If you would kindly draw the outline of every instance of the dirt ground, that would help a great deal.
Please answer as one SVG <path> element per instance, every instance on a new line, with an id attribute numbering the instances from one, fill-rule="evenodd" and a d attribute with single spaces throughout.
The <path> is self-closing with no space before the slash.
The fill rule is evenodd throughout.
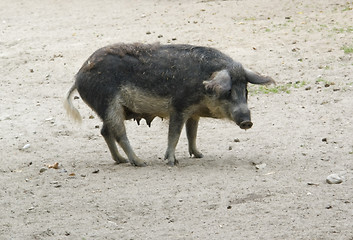
<path id="1" fill-rule="evenodd" d="M 0 239 L 345 239 L 353 239 L 353 9 L 353 2 L 345 0 L 304 1 L 300 0 L 171 1 L 125 0 L 116 1 L 0 0 L 0 11 Z M 267 88 L 250 86 L 249 106 L 252 112 L 253 128 L 244 132 L 232 122 L 202 118 L 199 126 L 198 146 L 205 156 L 201 159 L 189 158 L 185 131 L 179 142 L 176 154 L 180 164 L 172 169 L 163 160 L 166 144 L 168 121 L 154 120 L 150 129 L 144 122 L 139 128 L 133 120 L 126 122 L 128 135 L 136 153 L 149 164 L 144 168 L 137 168 L 128 164 L 116 165 L 112 160 L 108 149 L 100 133 L 101 122 L 92 110 L 79 99 L 73 101 L 83 116 L 83 125 L 77 125 L 66 116 L 62 103 L 63 98 L 73 82 L 73 76 L 92 52 L 105 45 L 120 42 L 166 43 L 184 43 L 216 47 L 251 69 L 273 77 L 278 85 Z M 344 181 L 339 184 L 328 184 L 325 179 L 331 174 L 338 174 Z M 48 168 L 58 162 L 58 169 Z"/>

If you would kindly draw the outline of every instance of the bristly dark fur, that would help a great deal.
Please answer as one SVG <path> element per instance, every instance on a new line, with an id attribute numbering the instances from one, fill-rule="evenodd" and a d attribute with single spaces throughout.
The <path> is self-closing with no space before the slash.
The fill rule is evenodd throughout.
<path id="1" fill-rule="evenodd" d="M 121 86 L 126 84 L 130 84 L 161 97 L 171 97 L 175 108 L 181 111 L 187 107 L 200 101 L 202 96 L 205 92 L 202 82 L 208 79 L 216 71 L 227 69 L 238 71 L 242 69 L 241 65 L 235 62 L 226 55 L 215 49 L 211 48 L 186 45 L 174 45 L 144 44 L 137 43 L 133 44 L 116 44 L 104 47 L 92 54 L 79 71 L 76 76 L 76 82 L 77 88 L 83 100 L 93 108 L 103 120 L 110 100 L 114 97 Z M 233 81 L 244 81 L 244 79 L 233 79 Z"/>

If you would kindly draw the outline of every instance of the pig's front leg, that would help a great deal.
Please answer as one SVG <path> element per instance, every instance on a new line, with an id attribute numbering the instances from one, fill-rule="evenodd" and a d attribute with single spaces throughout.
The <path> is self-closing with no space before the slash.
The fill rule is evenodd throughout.
<path id="1" fill-rule="evenodd" d="M 167 150 L 165 154 L 165 160 L 168 160 L 168 165 L 171 166 L 178 164 L 178 162 L 175 157 L 175 149 L 177 145 L 185 120 L 182 113 L 174 112 L 170 115 L 169 129 L 168 134 L 168 145 Z"/>
<path id="2" fill-rule="evenodd" d="M 198 150 L 196 146 L 197 129 L 198 127 L 199 117 L 195 117 L 193 118 L 189 118 L 186 122 L 186 132 L 188 140 L 189 148 L 189 152 L 190 156 L 194 155 L 195 158 L 202 158 L 203 156 L 203 154 L 199 151 Z"/>

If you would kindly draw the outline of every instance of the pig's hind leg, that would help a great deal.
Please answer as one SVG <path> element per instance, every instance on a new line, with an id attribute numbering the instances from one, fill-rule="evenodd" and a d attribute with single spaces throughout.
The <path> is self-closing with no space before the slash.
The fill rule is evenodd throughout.
<path id="1" fill-rule="evenodd" d="M 104 124 L 102 128 L 101 133 L 105 140 L 111 153 L 113 160 L 117 163 L 125 163 L 129 162 L 128 159 L 127 159 L 120 155 L 120 154 L 117 148 L 115 139 L 110 132 L 107 126 Z"/>
<path id="2" fill-rule="evenodd" d="M 113 139 L 117 141 L 128 157 L 128 159 L 132 165 L 141 167 L 147 164 L 139 158 L 137 156 L 132 149 L 126 134 L 126 130 L 124 124 L 125 116 L 123 107 L 119 104 L 115 103 L 110 106 L 108 110 L 107 116 L 104 121 L 104 126 L 102 130 L 104 133 L 109 132 L 104 137 L 110 150 L 114 160 L 118 158 L 119 162 L 127 161 L 118 153 L 117 148 Z"/>
<path id="3" fill-rule="evenodd" d="M 189 148 L 189 152 L 190 156 L 194 155 L 195 158 L 202 158 L 203 156 L 203 154 L 199 151 L 198 150 L 196 146 L 197 129 L 198 127 L 199 117 L 189 118 L 186 122 L 186 132 L 188 140 Z"/>

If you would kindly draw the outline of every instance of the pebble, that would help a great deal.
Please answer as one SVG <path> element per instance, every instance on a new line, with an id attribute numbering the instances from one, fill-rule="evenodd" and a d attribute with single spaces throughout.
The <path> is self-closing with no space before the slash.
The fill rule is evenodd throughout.
<path id="1" fill-rule="evenodd" d="M 266 167 L 266 163 L 262 163 L 260 164 L 256 164 L 255 167 L 256 169 L 260 170 L 265 168 Z"/>
<path id="2" fill-rule="evenodd" d="M 308 182 L 307 185 L 314 186 L 319 186 L 319 184 L 317 183 L 312 182 Z"/>
<path id="3" fill-rule="evenodd" d="M 330 175 L 326 178 L 326 182 L 330 184 L 339 184 L 343 182 L 342 176 L 341 178 L 338 174 L 332 174 Z"/>
<path id="4" fill-rule="evenodd" d="M 41 173 L 45 172 L 47 169 L 48 168 L 43 167 L 38 171 Z"/>
<path id="5" fill-rule="evenodd" d="M 26 144 L 21 148 L 24 150 L 30 148 L 31 145 L 30 144 Z"/>

